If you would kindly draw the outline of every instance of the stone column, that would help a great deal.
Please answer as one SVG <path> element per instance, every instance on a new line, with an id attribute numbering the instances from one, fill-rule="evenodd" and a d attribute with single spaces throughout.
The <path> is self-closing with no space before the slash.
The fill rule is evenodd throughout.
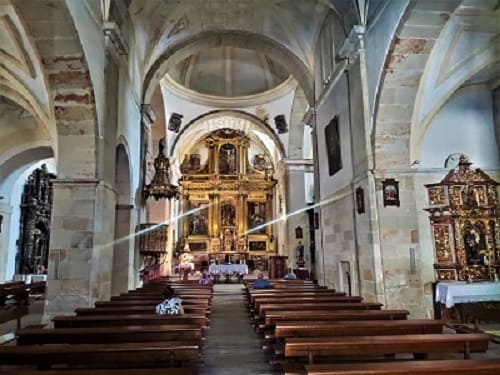
<path id="1" fill-rule="evenodd" d="M 288 172 L 287 201 L 288 212 L 287 223 L 287 236 L 285 246 L 287 253 L 290 267 L 297 267 L 296 248 L 300 240 L 304 248 L 304 256 L 306 262 L 306 266 L 310 268 L 309 252 L 305 250 L 309 248 L 310 241 L 309 236 L 309 225 L 308 216 L 306 211 L 305 192 L 305 179 L 304 175 L 307 169 L 311 167 L 310 163 L 307 164 L 303 161 L 297 161 L 297 163 L 292 165 L 290 164 L 287 165 Z M 302 228 L 303 238 L 297 240 L 295 230 L 299 226 Z"/>
<path id="2" fill-rule="evenodd" d="M 55 314 L 72 313 L 76 307 L 92 306 L 95 301 L 109 299 L 111 292 L 111 281 L 113 254 L 114 216 L 116 201 L 116 194 L 112 188 L 97 180 L 89 179 L 62 179 L 54 181 L 54 197 L 52 218 L 47 297 L 45 308 L 45 318 L 49 318 Z"/>
<path id="3" fill-rule="evenodd" d="M 13 241 L 9 239 L 11 223 L 12 209 L 10 205 L 0 202 L 0 249 L 3 249 L 0 253 L 0 279 L 5 280 L 11 279 L 13 275 L 8 275 L 4 273 L 7 271 L 7 267 L 9 252 L 9 243 Z M 15 253 L 13 254 L 17 253 L 17 248 Z"/>

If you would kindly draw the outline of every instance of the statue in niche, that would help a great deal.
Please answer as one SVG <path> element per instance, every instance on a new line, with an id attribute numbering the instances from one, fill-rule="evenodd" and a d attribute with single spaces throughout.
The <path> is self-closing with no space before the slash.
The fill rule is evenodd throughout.
<path id="1" fill-rule="evenodd" d="M 234 251 L 234 244 L 235 236 L 234 232 L 230 228 L 226 228 L 224 231 L 223 238 L 223 250 L 226 252 L 230 251 Z"/>
<path id="2" fill-rule="evenodd" d="M 195 173 L 200 172 L 202 171 L 201 164 L 201 158 L 200 154 L 195 153 L 193 154 L 186 154 L 180 168 L 182 173 Z"/>
<path id="3" fill-rule="evenodd" d="M 235 224 L 235 208 L 232 203 L 227 202 L 229 203 L 224 203 L 222 206 L 222 218 L 221 223 L 222 221 L 222 226 L 234 226 Z"/>
<path id="4" fill-rule="evenodd" d="M 487 249 L 486 239 L 484 234 L 480 227 L 476 225 L 469 225 L 464 228 L 464 232 L 463 237 L 466 259 L 467 259 L 467 264 L 476 265 L 483 265 L 488 264 Z"/>
<path id="5" fill-rule="evenodd" d="M 236 149 L 234 145 L 230 144 L 225 144 L 220 147 L 219 153 L 219 173 L 228 175 L 232 174 L 236 174 L 237 170 L 236 165 Z"/>
<path id="6" fill-rule="evenodd" d="M 258 171 L 265 171 L 268 167 L 268 163 L 264 154 L 257 154 L 254 156 L 253 163 L 253 168 Z"/>

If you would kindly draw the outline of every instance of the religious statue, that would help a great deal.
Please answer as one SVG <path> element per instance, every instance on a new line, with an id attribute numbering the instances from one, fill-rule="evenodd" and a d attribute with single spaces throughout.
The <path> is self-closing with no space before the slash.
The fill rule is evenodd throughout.
<path id="1" fill-rule="evenodd" d="M 234 145 L 230 144 L 225 144 L 221 146 L 219 153 L 219 174 L 236 174 L 236 150 Z"/>
<path id="2" fill-rule="evenodd" d="M 228 228 L 226 229 L 225 229 L 223 237 L 223 248 L 225 252 L 232 251 L 234 251 L 234 233 Z"/>
<path id="3" fill-rule="evenodd" d="M 235 207 L 230 203 L 224 203 L 222 207 L 222 225 L 225 226 L 234 226 L 235 224 Z"/>
<path id="4" fill-rule="evenodd" d="M 189 273 L 194 270 L 194 264 L 193 262 L 194 256 L 188 252 L 185 252 L 180 255 L 179 260 L 180 262 L 178 267 L 179 271 L 179 272 L 182 276 L 183 280 L 187 280 L 188 278 Z"/>

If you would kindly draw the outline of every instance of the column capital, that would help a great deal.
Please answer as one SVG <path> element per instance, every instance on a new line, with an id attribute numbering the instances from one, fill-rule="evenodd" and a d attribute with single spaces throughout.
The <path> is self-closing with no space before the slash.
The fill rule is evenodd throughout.
<path id="1" fill-rule="evenodd" d="M 339 56 L 342 58 L 348 59 L 349 64 L 352 64 L 358 55 L 360 50 L 364 48 L 364 37 L 366 29 L 364 25 L 354 25 L 351 29 L 347 37 L 344 42 L 339 51 Z"/>
<path id="2" fill-rule="evenodd" d="M 156 121 L 157 117 L 151 105 L 152 104 L 146 104 L 142 103 L 140 107 L 141 119 L 142 124 L 147 127 L 148 127 Z"/>
<path id="3" fill-rule="evenodd" d="M 122 33 L 120 28 L 116 22 L 106 21 L 103 25 L 102 29 L 104 34 L 106 50 L 117 60 L 123 55 L 128 55 L 128 46 Z"/>

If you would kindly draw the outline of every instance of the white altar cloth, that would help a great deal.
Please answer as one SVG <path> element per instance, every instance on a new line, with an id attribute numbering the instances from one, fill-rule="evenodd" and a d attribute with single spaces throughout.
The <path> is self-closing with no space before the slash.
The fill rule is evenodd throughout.
<path id="1" fill-rule="evenodd" d="M 209 266 L 209 273 L 212 274 L 221 274 L 234 273 L 247 275 L 248 273 L 248 266 L 245 264 L 213 264 Z"/>
<path id="2" fill-rule="evenodd" d="M 456 281 L 454 282 L 438 282 L 436 289 L 436 302 L 440 302 L 446 306 L 446 308 L 450 308 L 459 303 L 468 303 L 494 301 L 500 301 L 500 282 L 480 282 L 468 283 L 460 281 Z"/>

